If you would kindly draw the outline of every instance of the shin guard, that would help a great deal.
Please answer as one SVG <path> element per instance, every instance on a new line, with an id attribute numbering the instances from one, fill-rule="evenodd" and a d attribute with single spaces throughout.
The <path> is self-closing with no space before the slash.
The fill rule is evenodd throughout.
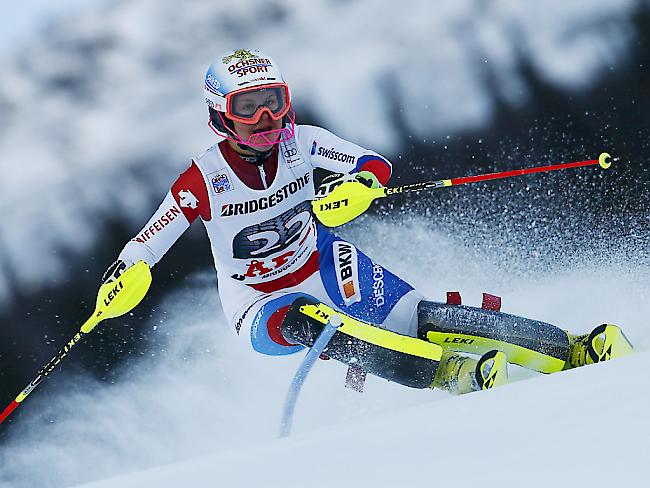
<path id="1" fill-rule="evenodd" d="M 353 365 L 376 376 L 414 388 L 431 388 L 442 353 L 442 348 L 435 344 L 415 338 L 398 334 L 358 320 L 345 314 L 334 310 L 321 303 L 312 302 L 300 297 L 292 305 L 281 324 L 281 333 L 288 342 L 301 344 L 308 347 L 312 346 L 332 314 L 338 314 L 342 320 L 342 324 L 337 330 L 324 351 L 325 355 L 349 365 Z"/>
<path id="2" fill-rule="evenodd" d="M 426 301 L 422 301 L 418 306 L 419 337 L 440 345 L 445 350 L 471 353 L 481 355 L 493 349 L 505 352 L 509 362 L 544 373 L 560 372 L 564 367 L 569 354 L 569 338 L 565 331 L 551 324 L 486 309 Z"/>

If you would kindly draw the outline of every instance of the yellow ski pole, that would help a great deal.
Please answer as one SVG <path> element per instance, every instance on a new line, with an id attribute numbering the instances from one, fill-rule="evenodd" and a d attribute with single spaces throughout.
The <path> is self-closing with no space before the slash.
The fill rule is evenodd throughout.
<path id="1" fill-rule="evenodd" d="M 53 372 L 55 368 L 75 345 L 79 343 L 83 337 L 91 332 L 100 321 L 120 316 L 130 311 L 141 302 L 149 289 L 152 279 L 149 266 L 145 261 L 139 261 L 121 275 L 119 279 L 101 286 L 98 293 L 95 310 L 90 318 L 82 325 L 80 329 L 37 374 L 34 379 L 5 409 L 0 415 L 0 425 L 47 376 Z"/>

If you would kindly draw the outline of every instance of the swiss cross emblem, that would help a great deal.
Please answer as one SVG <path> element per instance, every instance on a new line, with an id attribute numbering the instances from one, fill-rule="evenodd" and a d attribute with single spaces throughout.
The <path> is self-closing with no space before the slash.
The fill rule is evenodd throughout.
<path id="1" fill-rule="evenodd" d="M 182 190 L 178 192 L 180 206 L 193 209 L 196 209 L 198 205 L 198 199 L 188 190 Z"/>

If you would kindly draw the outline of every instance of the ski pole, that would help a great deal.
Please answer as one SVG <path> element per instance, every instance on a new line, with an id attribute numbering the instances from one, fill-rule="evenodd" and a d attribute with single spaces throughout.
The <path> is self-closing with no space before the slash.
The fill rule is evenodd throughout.
<path id="1" fill-rule="evenodd" d="M 312 201 L 312 208 L 319 221 L 326 226 L 335 227 L 351 221 L 366 211 L 375 199 L 403 193 L 417 192 L 442 188 L 483 181 L 513 177 L 536 173 L 554 171 L 587 166 L 598 165 L 606 170 L 612 163 L 607 160 L 611 157 L 608 153 L 602 152 L 598 159 L 527 168 L 523 169 L 448 179 L 414 183 L 391 188 L 385 187 L 372 189 L 356 181 L 346 182 L 337 187 L 324 198 Z"/>
<path id="2" fill-rule="evenodd" d="M 80 342 L 84 336 L 90 333 L 98 323 L 105 319 L 118 317 L 130 311 L 141 302 L 148 290 L 152 280 L 149 265 L 144 261 L 139 261 L 121 275 L 119 279 L 101 286 L 98 293 L 94 312 L 78 331 L 37 374 L 34 379 L 5 409 L 0 415 L 0 425 L 25 399 L 56 367 L 76 344 Z"/>
<path id="3" fill-rule="evenodd" d="M 327 323 L 304 358 L 298 370 L 294 376 L 286 398 L 281 421 L 279 438 L 283 438 L 290 434 L 296 402 L 301 390 L 303 384 L 316 361 L 326 347 L 336 331 L 342 323 L 341 318 L 337 315 L 333 315 Z"/>

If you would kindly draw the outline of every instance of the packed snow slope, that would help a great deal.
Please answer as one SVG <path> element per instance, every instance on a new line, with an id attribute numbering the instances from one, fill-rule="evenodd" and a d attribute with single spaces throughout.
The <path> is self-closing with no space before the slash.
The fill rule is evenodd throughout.
<path id="1" fill-rule="evenodd" d="M 505 486 L 545 487 L 552 486 L 647 486 L 647 442 L 650 426 L 646 409 L 649 397 L 644 378 L 650 363 L 650 355 L 647 351 L 625 359 L 509 385 L 500 389 L 437 401 L 310 430 L 282 440 L 269 440 L 259 444 L 206 455 L 190 460 L 86 485 L 83 488 L 122 488 L 199 486 L 258 487 L 330 487 Z M 325 418 L 329 413 L 324 409 L 321 413 Z"/>
<path id="2" fill-rule="evenodd" d="M 152 346 L 138 361 L 130 361 L 112 384 L 99 383 L 75 369 L 74 355 L 16 412 L 21 418 L 0 450 L 0 488 L 65 487 L 103 480 L 95 487 L 158 486 L 425 486 L 468 483 L 538 486 L 617 482 L 619 486 L 641 486 L 649 427 L 646 371 L 650 361 L 650 271 L 646 253 L 622 245 L 629 237 L 606 239 L 601 253 L 557 256 L 524 246 L 504 260 L 501 246 L 491 247 L 497 236 L 470 238 L 479 228 L 453 231 L 421 217 L 401 215 L 394 218 L 365 217 L 340 230 L 343 235 L 435 300 L 443 301 L 446 290 L 461 290 L 465 304 L 480 304 L 481 291 L 502 295 L 504 311 L 550 322 L 575 332 L 586 331 L 605 321 L 622 325 L 639 353 L 619 361 L 544 377 L 516 367 L 511 370 L 512 383 L 502 389 L 455 398 L 436 390 L 412 390 L 370 376 L 363 395 L 343 387 L 346 367 L 333 361 L 319 361 L 307 381 L 297 407 L 292 438 L 277 440 L 280 416 L 288 385 L 303 356 L 265 357 L 249 351 L 245 338 L 234 336 L 225 324 L 216 295 L 212 270 L 185 280 L 154 310 L 148 323 Z M 94 332 L 83 347 L 99 347 L 103 334 L 114 333 L 115 321 L 106 322 Z M 592 242 L 588 249 L 599 250 L 599 243 Z"/>

